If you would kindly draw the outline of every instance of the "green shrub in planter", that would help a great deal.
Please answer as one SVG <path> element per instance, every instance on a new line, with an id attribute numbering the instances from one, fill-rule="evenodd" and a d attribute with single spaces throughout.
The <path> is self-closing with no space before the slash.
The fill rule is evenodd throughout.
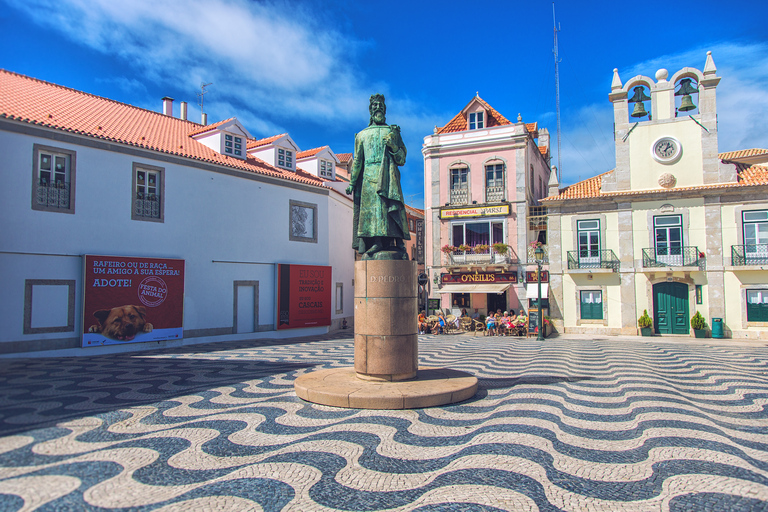
<path id="1" fill-rule="evenodd" d="M 705 338 L 706 334 L 707 324 L 703 316 L 697 311 L 691 319 L 691 326 L 694 331 L 694 336 L 697 338 Z"/>
<path id="2" fill-rule="evenodd" d="M 697 311 L 694 315 L 691 320 L 691 325 L 692 329 L 697 330 L 704 330 L 707 328 L 707 324 L 703 316 Z"/>
<path id="3" fill-rule="evenodd" d="M 647 314 L 647 310 L 645 310 L 642 316 L 638 318 L 638 325 L 641 330 L 641 335 L 646 336 L 651 336 L 652 334 L 653 319 Z"/>

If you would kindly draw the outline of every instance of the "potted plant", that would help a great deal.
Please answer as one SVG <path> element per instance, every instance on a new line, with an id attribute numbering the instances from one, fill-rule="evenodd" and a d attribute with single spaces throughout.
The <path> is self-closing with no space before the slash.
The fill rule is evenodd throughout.
<path id="1" fill-rule="evenodd" d="M 473 249 L 473 251 L 477 254 L 481 254 L 489 252 L 490 246 L 486 244 L 477 244 Z"/>
<path id="2" fill-rule="evenodd" d="M 508 244 L 507 244 L 499 242 L 498 243 L 494 243 L 492 246 L 493 250 L 496 254 L 503 255 L 507 254 L 509 248 Z"/>
<path id="3" fill-rule="evenodd" d="M 646 309 L 644 312 L 642 316 L 638 318 L 638 325 L 640 329 L 642 336 L 653 336 L 653 320 L 648 314 Z"/>
<path id="4" fill-rule="evenodd" d="M 449 244 L 448 245 L 444 245 L 441 249 L 441 251 L 447 255 L 454 253 L 457 249 L 456 247 Z"/>
<path id="5" fill-rule="evenodd" d="M 706 336 L 707 323 L 703 316 L 697 311 L 691 319 L 691 326 L 694 331 L 695 338 L 705 338 Z"/>
<path id="6" fill-rule="evenodd" d="M 465 253 L 471 251 L 471 247 L 465 244 L 461 244 L 457 249 L 458 252 L 463 252 Z"/>

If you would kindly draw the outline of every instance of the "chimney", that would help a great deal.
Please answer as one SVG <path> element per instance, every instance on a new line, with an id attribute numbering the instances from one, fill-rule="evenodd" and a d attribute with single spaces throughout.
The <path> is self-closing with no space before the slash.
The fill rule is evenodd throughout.
<path id="1" fill-rule="evenodd" d="M 187 102 L 183 101 L 181 102 L 180 103 L 180 119 L 185 120 L 187 120 L 187 114 L 188 106 Z"/>
<path id="2" fill-rule="evenodd" d="M 163 114 L 172 117 L 173 115 L 173 98 L 167 97 L 167 96 L 162 98 L 163 106 Z"/>
<path id="3" fill-rule="evenodd" d="M 207 113 L 202 113 L 202 115 L 201 124 L 205 126 L 207 125 Z"/>

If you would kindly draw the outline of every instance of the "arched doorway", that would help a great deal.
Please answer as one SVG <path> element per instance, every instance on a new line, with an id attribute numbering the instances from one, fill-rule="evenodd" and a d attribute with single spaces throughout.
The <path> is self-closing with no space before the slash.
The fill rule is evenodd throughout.
<path id="1" fill-rule="evenodd" d="M 655 332 L 659 334 L 689 334 L 689 314 L 688 285 L 676 282 L 664 282 L 653 285 L 654 323 Z"/>

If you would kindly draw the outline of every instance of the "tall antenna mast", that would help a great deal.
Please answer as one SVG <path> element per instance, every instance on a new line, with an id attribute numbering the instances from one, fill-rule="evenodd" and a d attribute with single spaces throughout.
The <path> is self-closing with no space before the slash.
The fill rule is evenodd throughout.
<path id="1" fill-rule="evenodd" d="M 557 34 L 559 30 L 555 17 L 555 5 L 553 1 L 553 14 L 554 36 L 554 51 L 555 75 L 556 97 L 556 109 L 557 131 L 557 140 L 558 158 L 557 175 L 558 183 L 560 180 L 560 175 L 562 174 L 561 157 L 561 128 L 560 105 L 559 76 L 559 63 Z"/>
<path id="2" fill-rule="evenodd" d="M 201 92 L 196 94 L 199 98 L 199 105 L 202 113 L 204 112 L 203 108 L 204 102 L 204 95 L 209 91 L 206 91 L 206 87 L 207 87 L 213 84 L 211 83 L 201 83 Z"/>

